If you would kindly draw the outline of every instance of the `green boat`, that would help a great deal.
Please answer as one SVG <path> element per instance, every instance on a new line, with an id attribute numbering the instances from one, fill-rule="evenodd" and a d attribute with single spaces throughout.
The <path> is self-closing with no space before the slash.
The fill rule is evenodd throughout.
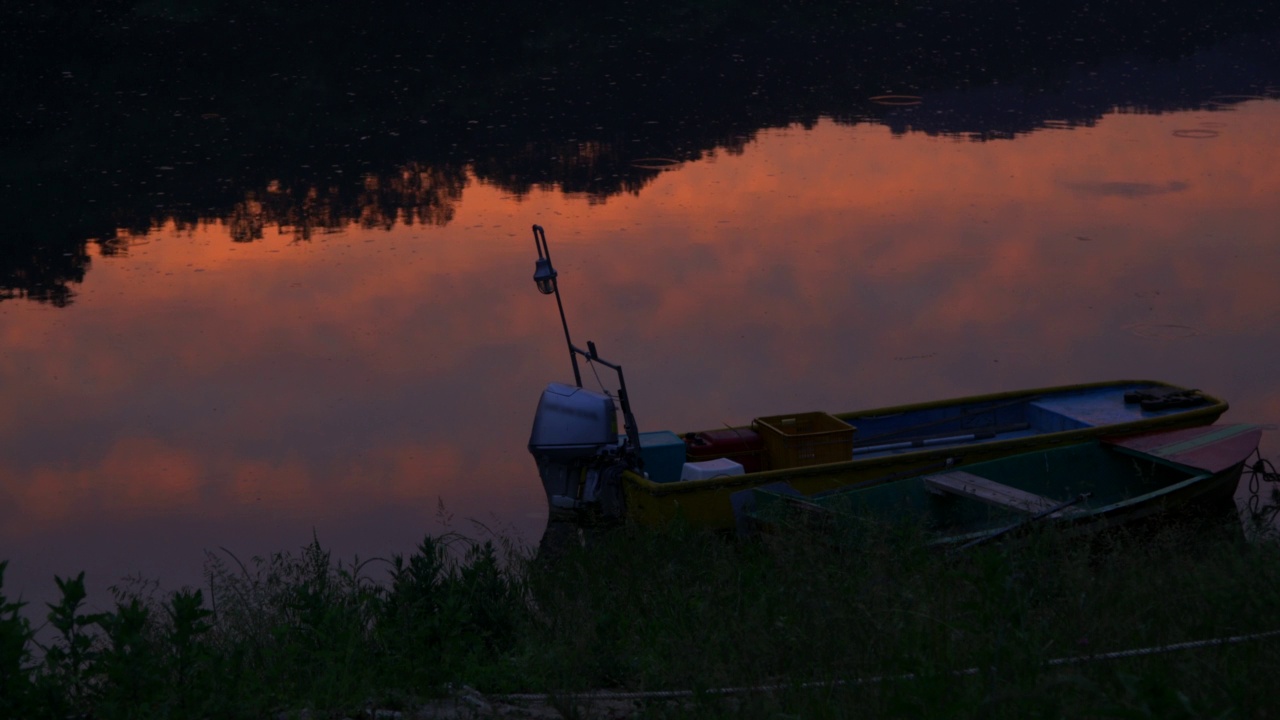
<path id="1" fill-rule="evenodd" d="M 1255 425 L 1224 425 L 1095 439 L 926 474 L 869 487 L 806 495 L 783 483 L 749 490 L 734 498 L 742 532 L 777 531 L 798 525 L 833 533 L 839 539 L 854 541 L 872 525 L 915 523 L 921 525 L 933 545 L 962 546 L 983 542 L 1034 525 L 1054 524 L 1074 531 L 1092 531 L 1176 512 L 1190 513 L 1228 506 L 1250 456 L 1257 452 L 1262 430 Z"/>

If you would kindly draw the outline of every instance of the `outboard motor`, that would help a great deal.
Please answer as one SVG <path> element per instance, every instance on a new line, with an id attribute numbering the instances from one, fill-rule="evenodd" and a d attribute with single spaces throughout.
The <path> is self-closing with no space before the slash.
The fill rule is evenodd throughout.
<path id="1" fill-rule="evenodd" d="M 538 405 L 528 446 L 536 461 L 552 512 L 595 510 L 608 519 L 621 517 L 623 510 L 621 474 L 628 467 L 627 438 L 619 436 L 615 402 L 608 395 L 560 383 L 550 383 L 543 392 Z"/>

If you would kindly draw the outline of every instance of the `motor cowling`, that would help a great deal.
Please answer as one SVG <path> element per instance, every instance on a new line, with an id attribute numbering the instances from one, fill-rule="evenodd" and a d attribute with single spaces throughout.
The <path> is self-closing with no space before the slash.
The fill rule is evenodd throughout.
<path id="1" fill-rule="evenodd" d="M 540 476 L 552 511 L 597 509 L 608 515 L 621 514 L 621 497 L 620 476 L 626 465 L 621 452 L 625 441 L 619 438 L 616 407 L 612 398 L 602 393 L 559 383 L 550 383 L 543 392 L 536 411 L 528 447 L 537 462 Z"/>
<path id="2" fill-rule="evenodd" d="M 618 441 L 616 408 L 612 398 L 601 393 L 559 383 L 550 383 L 543 392 L 538 405 L 529 442 L 529 451 L 535 455 L 561 460 L 573 459 L 597 454 L 604 448 L 617 445 Z"/>

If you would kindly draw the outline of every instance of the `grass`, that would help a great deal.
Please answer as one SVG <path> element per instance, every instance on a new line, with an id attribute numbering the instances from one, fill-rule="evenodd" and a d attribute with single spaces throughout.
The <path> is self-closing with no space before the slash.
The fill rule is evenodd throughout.
<path id="1" fill-rule="evenodd" d="M 83 576 L 56 579 L 63 600 L 47 608 L 55 640 L 40 648 L 17 603 L 4 598 L 0 562 L 0 717 L 258 718 L 307 711 L 311 718 L 365 716 L 375 708 L 429 716 L 432 701 L 473 687 L 473 715 L 535 713 L 507 693 L 547 693 L 538 714 L 679 717 L 1267 717 L 1273 711 L 1271 685 L 1280 661 L 1280 638 L 1093 662 L 1050 664 L 1050 660 L 1280 629 L 1280 550 L 1274 542 L 1244 542 L 1239 532 L 1178 525 L 1142 535 L 1117 534 L 1086 544 L 1047 532 L 959 554 L 932 552 L 913 528 L 882 527 L 853 551 L 834 551 L 820 539 L 797 532 L 743 542 L 678 526 L 656 532 L 624 527 L 571 538 L 542 555 L 453 535 L 425 538 L 414 553 L 384 562 L 334 562 L 319 543 L 243 563 L 227 552 L 209 555 L 206 588 L 167 593 L 138 578 L 115 589 L 113 611 L 86 613 Z M 632 693 L 691 691 L 677 698 L 573 697 L 592 690 Z M 717 689 L 768 685 L 771 691 L 724 694 Z"/>

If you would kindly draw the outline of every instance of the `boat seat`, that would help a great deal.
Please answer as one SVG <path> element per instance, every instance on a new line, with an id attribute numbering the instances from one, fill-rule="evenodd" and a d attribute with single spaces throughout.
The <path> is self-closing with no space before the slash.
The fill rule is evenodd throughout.
<path id="1" fill-rule="evenodd" d="M 1006 485 L 963 471 L 951 471 L 924 476 L 923 480 L 927 488 L 973 499 L 991 505 L 1005 508 L 1032 515 L 1041 513 L 1063 503 L 1062 502 Z M 1060 516 L 1063 511 L 1053 513 L 1050 517 Z"/>

